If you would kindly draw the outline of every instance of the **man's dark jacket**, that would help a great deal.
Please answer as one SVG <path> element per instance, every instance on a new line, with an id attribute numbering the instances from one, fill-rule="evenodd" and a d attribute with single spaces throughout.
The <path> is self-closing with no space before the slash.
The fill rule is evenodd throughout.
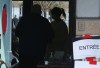
<path id="1" fill-rule="evenodd" d="M 35 15 L 31 14 L 30 15 L 26 17 L 22 17 L 17 27 L 15 33 L 17 37 L 18 35 L 19 39 L 19 53 L 23 55 L 27 55 L 40 56 L 44 55 L 45 53 L 46 48 L 47 44 L 48 43 L 53 39 L 54 35 L 50 24 L 48 20 L 45 18 L 39 15 Z"/>

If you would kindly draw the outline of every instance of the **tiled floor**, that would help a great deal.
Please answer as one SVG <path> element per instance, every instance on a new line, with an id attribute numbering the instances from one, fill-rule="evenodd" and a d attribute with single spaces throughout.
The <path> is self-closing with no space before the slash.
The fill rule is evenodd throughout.
<path id="1" fill-rule="evenodd" d="M 64 65 L 38 65 L 39 68 L 71 68 L 71 66 L 67 64 L 62 64 Z"/>

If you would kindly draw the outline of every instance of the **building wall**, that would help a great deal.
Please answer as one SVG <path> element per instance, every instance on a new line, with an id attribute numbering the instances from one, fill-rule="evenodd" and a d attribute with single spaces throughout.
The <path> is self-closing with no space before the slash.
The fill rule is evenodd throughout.
<path id="1" fill-rule="evenodd" d="M 76 22 L 76 35 L 80 35 L 89 34 L 96 35 L 100 35 L 100 19 L 77 19 Z"/>
<path id="2" fill-rule="evenodd" d="M 77 17 L 99 17 L 100 15 L 100 0 L 76 0 L 77 4 L 76 2 L 76 13 Z"/>
<path id="3" fill-rule="evenodd" d="M 77 16 L 76 23 L 76 35 L 93 34 L 91 35 L 100 35 L 100 18 L 99 20 L 100 16 L 100 0 L 76 0 L 76 18 Z"/>

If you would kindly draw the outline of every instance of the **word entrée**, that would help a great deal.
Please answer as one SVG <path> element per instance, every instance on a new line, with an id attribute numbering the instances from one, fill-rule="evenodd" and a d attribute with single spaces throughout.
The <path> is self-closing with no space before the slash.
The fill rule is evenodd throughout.
<path id="1" fill-rule="evenodd" d="M 79 50 L 83 50 L 94 49 L 100 49 L 99 46 L 100 45 L 94 45 L 96 44 L 92 45 L 88 45 L 84 46 L 79 46 Z"/>

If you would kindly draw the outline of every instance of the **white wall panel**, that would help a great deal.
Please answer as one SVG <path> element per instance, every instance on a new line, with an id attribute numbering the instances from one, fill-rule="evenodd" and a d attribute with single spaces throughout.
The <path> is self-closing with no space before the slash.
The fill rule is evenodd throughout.
<path id="1" fill-rule="evenodd" d="M 100 17 L 100 0 L 75 0 L 77 1 L 76 8 L 76 16 L 79 17 Z"/>

